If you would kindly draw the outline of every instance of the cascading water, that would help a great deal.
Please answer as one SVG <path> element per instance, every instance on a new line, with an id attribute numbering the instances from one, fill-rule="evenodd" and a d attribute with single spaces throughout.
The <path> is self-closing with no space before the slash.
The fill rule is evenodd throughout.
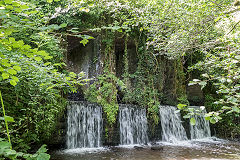
<path id="1" fill-rule="evenodd" d="M 205 120 L 204 116 L 202 115 L 194 115 L 193 118 L 195 118 L 196 122 L 195 126 L 190 124 L 190 129 L 191 139 L 200 139 L 204 138 L 209 137 L 211 136 L 210 125 L 209 126 L 209 121 Z M 191 108 L 198 109 L 200 109 L 200 107 L 196 106 L 191 106 Z M 203 109 L 203 113 L 206 113 L 206 111 L 207 110 Z"/>
<path id="2" fill-rule="evenodd" d="M 177 108 L 173 106 L 160 106 L 159 109 L 160 118 L 162 129 L 162 141 L 172 142 L 172 143 L 183 140 L 187 140 L 187 137 L 186 132 L 181 122 L 180 113 L 177 113 Z"/>
<path id="3" fill-rule="evenodd" d="M 68 149 L 81 148 L 90 148 L 99 147 L 101 146 L 102 128 L 102 109 L 101 107 L 94 104 L 90 104 L 86 102 L 70 102 L 68 106 L 68 117 L 67 124 L 68 122 L 67 135 L 67 147 Z"/>
<path id="4" fill-rule="evenodd" d="M 138 144 L 144 144 L 148 142 L 147 127 L 147 123 L 146 110 L 135 107 L 133 106 L 135 105 L 120 105 L 119 108 L 119 113 L 120 133 L 120 143 L 121 145 Z"/>
<path id="5" fill-rule="evenodd" d="M 101 45 L 99 37 L 96 37 L 96 40 L 94 42 L 94 53 L 96 53 L 95 58 L 98 58 L 96 59 L 91 63 L 93 63 L 95 67 L 93 67 L 93 70 L 95 70 L 94 77 L 96 77 L 100 74 L 101 70 L 101 54 L 102 56 L 101 52 L 101 48 L 100 44 Z"/>

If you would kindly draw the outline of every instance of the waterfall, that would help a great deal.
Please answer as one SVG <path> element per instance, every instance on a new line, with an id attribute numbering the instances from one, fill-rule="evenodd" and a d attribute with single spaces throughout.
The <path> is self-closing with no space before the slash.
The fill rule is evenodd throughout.
<path id="1" fill-rule="evenodd" d="M 172 142 L 174 143 L 175 142 L 183 140 L 187 140 L 187 137 L 186 132 L 182 124 L 180 116 L 180 113 L 177 113 L 177 108 L 173 106 L 160 106 L 159 110 L 160 118 L 162 129 L 162 139 L 163 141 Z"/>
<path id="2" fill-rule="evenodd" d="M 209 137 L 211 137 L 211 133 L 210 128 L 209 121 L 205 120 L 204 116 L 202 115 L 194 115 L 193 118 L 195 118 L 196 122 L 195 126 L 190 124 L 190 129 L 191 139 L 199 139 Z M 197 109 L 201 109 L 200 108 L 199 106 L 191 106 L 191 108 Z M 206 113 L 206 111 L 204 108 L 203 113 Z"/>
<path id="3" fill-rule="evenodd" d="M 86 102 L 70 102 L 68 106 L 68 117 L 67 124 L 68 122 L 67 135 L 67 147 L 68 149 L 79 148 L 90 148 L 99 147 L 101 146 L 102 128 L 102 109 L 101 107 L 94 104 L 90 104 Z"/>
<path id="4" fill-rule="evenodd" d="M 94 66 L 92 70 L 95 70 L 95 72 L 93 76 L 93 77 L 97 77 L 101 72 L 102 68 L 101 70 L 101 54 L 102 56 L 101 51 L 101 45 L 100 47 L 101 41 L 100 43 L 100 39 L 97 35 L 95 42 L 94 40 L 94 47 L 93 52 L 95 53 L 95 57 L 93 58 L 95 58 L 92 63 L 93 63 Z"/>
<path id="5" fill-rule="evenodd" d="M 147 127 L 147 122 L 146 111 L 145 109 L 137 108 L 136 106 L 132 105 L 120 105 L 119 108 L 119 113 L 120 133 L 120 143 L 121 145 L 138 144 L 144 144 L 148 142 Z"/>

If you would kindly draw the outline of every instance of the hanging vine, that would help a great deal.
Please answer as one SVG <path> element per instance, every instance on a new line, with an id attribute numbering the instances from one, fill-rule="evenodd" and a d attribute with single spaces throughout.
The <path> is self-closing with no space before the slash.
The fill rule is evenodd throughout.
<path id="1" fill-rule="evenodd" d="M 104 59 L 103 74 L 98 76 L 95 82 L 91 85 L 90 86 L 85 93 L 85 94 L 87 98 L 90 102 L 95 102 L 99 104 L 103 107 L 103 110 L 106 115 L 107 121 L 110 128 L 116 121 L 116 116 L 118 112 L 118 108 L 119 108 L 117 101 L 117 86 L 122 86 L 120 87 L 124 88 L 124 83 L 116 77 L 115 68 L 115 64 L 114 43 L 114 32 L 110 30 L 104 30 L 104 36 L 102 42 L 103 47 L 104 45 Z"/>

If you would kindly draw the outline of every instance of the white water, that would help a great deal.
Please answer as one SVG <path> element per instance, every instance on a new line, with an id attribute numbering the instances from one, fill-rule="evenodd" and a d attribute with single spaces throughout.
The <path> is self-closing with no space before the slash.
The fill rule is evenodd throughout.
<path id="1" fill-rule="evenodd" d="M 70 102 L 68 108 L 68 118 L 67 141 L 67 148 L 70 149 L 83 148 L 81 149 L 94 148 L 98 148 L 102 146 L 102 133 L 103 129 L 102 108 L 99 106 L 85 102 Z M 139 144 L 146 144 L 149 142 L 147 130 L 148 128 L 146 113 L 146 110 L 133 105 L 124 104 L 119 106 L 119 122 L 120 146 L 134 145 Z M 173 106 L 160 106 L 159 111 L 160 121 L 162 129 L 162 141 L 166 143 L 182 144 L 182 143 L 188 141 L 187 136 L 180 117 L 180 113 L 176 112 L 177 108 Z M 190 129 L 191 139 L 200 139 L 205 138 L 211 136 L 209 122 L 205 120 L 203 116 L 193 116 L 196 120 L 196 125 L 194 126 L 190 125 Z M 193 107 L 196 109 L 199 107 Z"/>
<path id="2" fill-rule="evenodd" d="M 195 125 L 191 125 L 190 123 L 190 129 L 191 139 L 200 139 L 208 137 L 211 137 L 211 133 L 210 128 L 209 121 L 205 120 L 204 115 L 196 115 L 192 116 L 196 119 L 196 123 Z M 191 106 L 191 108 L 198 109 L 200 109 L 200 107 L 196 106 Z M 203 109 L 203 113 L 206 113 L 205 109 L 204 111 Z"/>
<path id="3" fill-rule="evenodd" d="M 174 143 L 176 143 L 179 141 L 187 140 L 187 137 L 186 132 L 182 124 L 181 118 L 180 117 L 180 113 L 176 113 L 177 108 L 173 106 L 160 106 L 159 109 L 160 119 L 162 130 L 162 141 Z"/>
<path id="4" fill-rule="evenodd" d="M 94 104 L 90 104 L 85 102 L 70 102 L 68 106 L 68 122 L 67 120 L 68 125 L 67 132 L 67 149 L 84 148 L 90 148 L 101 147 L 102 127 L 102 109 L 101 107 Z"/>
<path id="5" fill-rule="evenodd" d="M 68 149 L 64 150 L 63 153 L 70 154 L 80 154 L 93 153 L 104 152 L 109 150 L 108 148 L 100 147 L 98 148 L 82 148 Z"/>
<path id="6" fill-rule="evenodd" d="M 120 133 L 120 143 L 121 145 L 138 144 L 144 144 L 148 142 L 147 127 L 147 122 L 146 111 L 147 110 L 134 107 L 134 105 L 120 105 L 119 108 L 119 113 Z"/>

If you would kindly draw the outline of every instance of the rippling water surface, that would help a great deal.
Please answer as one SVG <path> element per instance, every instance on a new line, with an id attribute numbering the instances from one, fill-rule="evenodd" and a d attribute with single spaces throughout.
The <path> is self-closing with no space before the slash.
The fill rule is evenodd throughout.
<path id="1" fill-rule="evenodd" d="M 206 160 L 220 160 L 229 159 L 240 160 L 240 143 L 223 140 L 215 138 L 207 138 L 199 140 L 191 141 L 180 141 L 174 144 L 170 143 L 162 142 L 158 142 L 154 145 L 138 146 L 139 145 L 122 146 L 106 148 L 95 148 L 73 149 L 61 151 L 54 152 L 51 159 L 56 160 L 176 160 L 188 160 L 192 159 L 199 160 L 197 159 Z"/>

